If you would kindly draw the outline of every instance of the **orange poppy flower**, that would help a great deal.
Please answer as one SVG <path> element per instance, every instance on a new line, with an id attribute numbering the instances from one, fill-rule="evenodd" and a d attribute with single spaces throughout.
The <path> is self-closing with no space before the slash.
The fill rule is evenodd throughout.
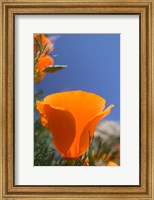
<path id="1" fill-rule="evenodd" d="M 65 158 L 77 158 L 81 156 L 88 148 L 92 139 L 97 125 L 100 120 L 106 116 L 110 114 L 111 108 L 115 106 L 111 104 L 108 108 L 104 109 L 106 103 L 105 99 L 95 94 L 83 91 L 71 91 L 65 92 L 57 93 L 49 95 L 44 98 L 43 102 L 39 101 L 36 102 L 38 112 L 39 111 L 42 124 L 44 126 L 50 131 L 51 131 L 55 146 L 59 153 Z"/>
<path id="2" fill-rule="evenodd" d="M 47 55 L 44 56 L 39 58 L 38 57 L 38 61 L 35 66 L 35 70 L 33 71 L 38 72 L 42 70 L 46 67 L 50 65 L 53 65 L 54 63 L 54 62 L 53 58 Z M 35 77 L 35 83 L 39 83 L 44 77 L 46 73 L 44 72 L 40 72 L 38 76 Z"/>
<path id="3" fill-rule="evenodd" d="M 118 166 L 115 162 L 109 161 L 107 165 L 108 166 Z"/>
<path id="4" fill-rule="evenodd" d="M 52 52 L 54 48 L 54 46 L 52 42 L 43 34 L 34 34 L 34 53 L 35 55 L 40 52 L 41 48 L 40 50 L 40 47 L 38 47 L 38 43 L 42 42 L 41 43 L 42 45 L 42 49 L 45 48 L 43 52 L 42 51 L 41 56 L 45 55 L 47 52 Z"/>

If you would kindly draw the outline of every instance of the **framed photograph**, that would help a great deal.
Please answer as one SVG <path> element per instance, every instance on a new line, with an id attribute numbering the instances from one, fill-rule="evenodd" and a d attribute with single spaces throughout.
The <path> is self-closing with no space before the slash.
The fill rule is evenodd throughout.
<path id="1" fill-rule="evenodd" d="M 154 59 L 153 52 L 154 4 L 153 0 L 141 1 L 134 0 L 118 1 L 95 0 L 87 1 L 78 0 L 72 1 L 67 0 L 59 1 L 11 0 L 0 2 L 1 14 L 1 46 L 1 68 L 1 85 L 0 89 L 1 99 L 0 103 L 1 107 L 0 170 L 0 199 L 105 199 L 140 199 L 152 200 L 154 188 L 153 182 L 154 178 L 153 163 L 154 148 L 153 135 L 153 88 L 154 82 L 153 75 Z"/>

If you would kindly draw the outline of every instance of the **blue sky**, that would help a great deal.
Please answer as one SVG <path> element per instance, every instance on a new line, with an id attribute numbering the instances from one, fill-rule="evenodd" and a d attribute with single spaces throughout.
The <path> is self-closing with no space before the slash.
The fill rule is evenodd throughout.
<path id="1" fill-rule="evenodd" d="M 120 123 L 120 34 L 59 34 L 57 39 L 54 41 L 55 45 L 54 51 L 51 53 L 54 55 L 55 65 L 67 65 L 68 67 L 64 69 L 57 72 L 51 74 L 47 74 L 40 84 L 35 85 L 35 90 L 42 89 L 44 92 L 44 96 L 49 94 L 63 91 L 78 90 L 82 90 L 91 92 L 99 95 L 106 99 L 107 105 L 114 104 L 115 106 L 112 110 L 111 114 L 104 119 L 116 121 Z"/>

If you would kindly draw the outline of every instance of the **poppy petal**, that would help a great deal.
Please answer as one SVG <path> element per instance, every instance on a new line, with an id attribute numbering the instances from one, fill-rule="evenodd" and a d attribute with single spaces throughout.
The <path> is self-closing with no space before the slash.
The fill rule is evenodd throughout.
<path id="1" fill-rule="evenodd" d="M 82 155 L 88 148 L 92 139 L 97 125 L 100 120 L 110 114 L 111 109 L 115 106 L 113 104 L 108 107 L 102 112 L 98 114 L 89 121 L 88 124 L 87 124 L 82 132 L 80 139 L 79 146 L 79 154 L 78 156 Z"/>
<path id="2" fill-rule="evenodd" d="M 44 112 L 43 107 L 44 107 L 44 103 L 39 101 L 36 101 L 36 108 L 39 112 L 42 125 L 45 127 L 47 127 L 48 121 L 47 117 Z"/>
<path id="3" fill-rule="evenodd" d="M 45 125 L 52 134 L 52 135 L 56 148 L 62 156 L 65 156 L 66 153 L 70 147 L 75 137 L 76 130 L 75 126 L 75 121 L 71 113 L 65 109 L 63 108 L 57 107 L 53 107 L 48 104 L 40 105 L 39 104 L 37 100 L 38 107 L 36 108 L 39 109 L 40 107 L 40 115 L 43 115 L 43 119 L 45 118 L 47 121 L 46 125 Z M 44 114 L 41 114 L 42 113 Z M 41 120 L 42 122 L 42 119 Z"/>
<path id="4" fill-rule="evenodd" d="M 77 135 L 79 138 L 81 134 L 83 129 L 90 119 L 106 107 L 105 106 L 106 100 L 98 95 L 88 92 L 87 92 L 80 90 L 76 90 L 78 91 L 73 91 L 57 93 L 50 95 L 46 96 L 44 100 L 45 103 L 50 104 L 50 105 L 55 107 L 57 106 L 62 107 L 68 110 L 74 116 L 76 124 L 76 129 Z"/>

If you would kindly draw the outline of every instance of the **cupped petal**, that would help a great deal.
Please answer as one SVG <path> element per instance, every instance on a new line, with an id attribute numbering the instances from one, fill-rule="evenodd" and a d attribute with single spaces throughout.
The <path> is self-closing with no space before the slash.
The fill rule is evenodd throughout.
<path id="1" fill-rule="evenodd" d="M 94 112 L 95 114 L 104 109 L 105 107 L 106 100 L 100 96 L 93 93 L 87 92 L 80 90 L 75 90 L 77 91 L 72 91 L 56 93 L 46 96 L 44 99 L 45 102 L 53 105 L 54 106 L 58 106 L 63 107 L 71 111 L 73 112 L 71 113 L 77 113 L 75 112 L 79 109 L 81 112 L 86 110 L 90 112 L 89 115 L 90 115 L 91 113 L 92 117 Z M 81 109 L 83 110 L 80 110 Z"/>
<path id="2" fill-rule="evenodd" d="M 90 119 L 98 113 L 102 111 L 105 107 L 106 100 L 100 96 L 93 93 L 87 92 L 80 90 L 78 90 L 76 91 L 62 92 L 53 94 L 48 96 L 44 99 L 44 101 L 52 106 L 56 106 L 63 107 L 69 111 L 70 112 L 71 112 L 75 119 L 76 125 L 76 131 L 77 133 L 81 133 L 81 132 Z"/>
<path id="3" fill-rule="evenodd" d="M 102 112 L 101 112 L 92 118 L 85 127 L 83 131 L 82 132 L 79 143 L 79 150 L 78 157 L 82 155 L 88 148 L 90 144 L 92 139 L 97 125 L 100 120 L 110 114 L 111 109 L 115 106 L 113 104 L 108 107 Z"/>
<path id="4" fill-rule="evenodd" d="M 65 109 L 63 108 L 57 107 L 53 107 L 48 104 L 46 104 L 38 101 L 36 102 L 37 106 L 38 111 L 39 110 L 41 118 L 41 123 L 43 119 L 43 121 L 42 125 L 45 125 L 46 129 L 47 127 L 49 131 L 51 131 L 55 146 L 58 151 L 62 156 L 66 157 L 66 153 L 70 147 L 75 137 L 76 129 L 75 121 L 71 113 Z M 43 122 L 45 121 L 46 123 Z"/>

